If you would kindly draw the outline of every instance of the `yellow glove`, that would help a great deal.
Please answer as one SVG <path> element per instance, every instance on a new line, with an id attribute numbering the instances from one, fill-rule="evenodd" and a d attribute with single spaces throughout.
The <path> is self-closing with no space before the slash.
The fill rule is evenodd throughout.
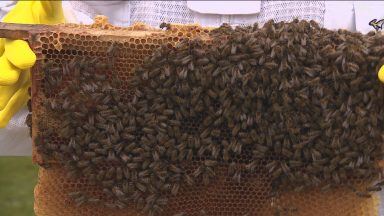
<path id="1" fill-rule="evenodd" d="M 19 40 L 0 39 L 0 128 L 4 128 L 15 113 L 16 113 L 25 105 L 29 98 L 28 93 L 28 89 L 30 86 L 30 77 L 29 70 L 34 64 L 36 60 L 36 56 L 30 48 L 27 42 Z M 2 22 L 10 23 L 33 24 L 54 24 L 63 23 L 65 21 L 62 8 L 61 1 L 18 1 L 14 8 L 5 16 Z"/>
<path id="2" fill-rule="evenodd" d="M 382 66 L 381 67 L 378 73 L 378 77 L 381 82 L 384 83 L 384 65 Z"/>

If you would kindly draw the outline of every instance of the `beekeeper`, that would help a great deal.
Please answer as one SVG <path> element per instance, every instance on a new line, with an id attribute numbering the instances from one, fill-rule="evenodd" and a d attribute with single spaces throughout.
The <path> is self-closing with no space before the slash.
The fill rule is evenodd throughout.
<path id="1" fill-rule="evenodd" d="M 317 21 L 320 25 L 330 29 L 336 29 L 340 28 L 365 33 L 375 29 L 368 24 L 371 20 L 384 18 L 384 1 L 378 1 L 248 1 L 131 1 L 6 1 L 0 1 L 0 16 L 3 22 L 33 24 L 79 23 L 91 24 L 95 15 L 103 15 L 108 16 L 111 23 L 118 26 L 129 26 L 135 22 L 140 21 L 157 28 L 161 22 L 174 23 L 198 23 L 203 26 L 219 26 L 223 23 L 228 23 L 232 25 L 245 25 L 257 22 L 261 25 L 271 19 L 278 21 L 290 21 L 296 18 Z M 27 127 L 24 123 L 27 112 L 25 106 L 28 99 L 28 89 L 30 85 L 29 69 L 35 64 L 36 57 L 25 41 L 18 40 L 0 39 L 0 155 L 31 155 L 31 142 Z M 379 78 L 384 82 L 384 71 L 380 71 Z"/>

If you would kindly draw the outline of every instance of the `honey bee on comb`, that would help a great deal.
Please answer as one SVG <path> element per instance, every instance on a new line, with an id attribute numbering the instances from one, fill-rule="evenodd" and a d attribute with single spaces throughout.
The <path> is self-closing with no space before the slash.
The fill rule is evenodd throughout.
<path id="1" fill-rule="evenodd" d="M 171 26 L 171 24 L 170 23 L 162 22 L 159 27 L 159 28 L 167 30 L 170 30 Z"/>

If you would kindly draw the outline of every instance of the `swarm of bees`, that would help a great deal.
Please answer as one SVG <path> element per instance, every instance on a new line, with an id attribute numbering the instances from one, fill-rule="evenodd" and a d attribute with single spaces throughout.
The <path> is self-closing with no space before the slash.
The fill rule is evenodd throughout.
<path id="1" fill-rule="evenodd" d="M 351 179 L 363 179 L 370 182 L 381 180 L 380 169 L 376 164 L 382 157 L 384 103 L 383 89 L 375 75 L 384 50 L 383 37 L 372 33 L 365 35 L 342 30 L 332 31 L 320 27 L 314 22 L 295 20 L 291 22 L 267 22 L 261 29 L 257 26 L 232 28 L 226 25 L 211 34 L 225 36 L 225 40 L 213 40 L 210 45 L 199 39 L 185 40 L 173 48 L 164 45 L 145 60 L 143 65 L 135 69 L 135 76 L 129 81 L 130 91 L 120 92 L 120 80 L 105 75 L 105 70 L 113 70 L 113 59 L 117 46 L 111 46 L 107 60 L 91 57 L 74 58 L 66 65 L 56 67 L 49 63 L 44 66 L 46 85 L 58 91 L 57 96 L 48 100 L 44 105 L 61 122 L 55 130 L 40 128 L 42 134 L 35 139 L 40 154 L 53 158 L 63 163 L 72 176 L 85 176 L 89 181 L 100 185 L 111 202 L 89 197 L 79 192 L 70 193 L 77 205 L 99 202 L 110 208 L 124 208 L 131 202 L 148 215 L 160 215 L 167 206 L 168 197 L 176 195 L 182 186 L 208 185 L 215 181 L 215 171 L 218 165 L 228 166 L 228 174 L 234 183 L 241 184 L 245 173 L 254 173 L 257 167 L 263 164 L 262 168 L 270 177 L 273 190 L 290 189 L 297 191 L 319 186 L 325 191 L 335 186 L 348 185 Z M 363 191 L 352 188 L 360 197 L 370 197 L 371 192 L 380 190 L 383 183 L 379 182 Z M 56 136 L 65 141 L 65 145 L 55 145 L 42 137 Z M 185 171 L 192 160 L 200 163 L 192 173 Z M 130 101 L 125 101 L 122 94 L 133 94 Z"/>

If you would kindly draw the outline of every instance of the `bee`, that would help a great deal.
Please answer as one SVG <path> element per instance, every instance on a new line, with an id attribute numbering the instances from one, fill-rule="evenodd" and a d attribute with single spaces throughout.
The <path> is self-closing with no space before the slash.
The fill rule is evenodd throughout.
<path id="1" fill-rule="evenodd" d="M 134 141 L 136 138 L 136 136 L 126 133 L 124 133 L 120 136 L 123 138 L 129 141 Z"/>
<path id="2" fill-rule="evenodd" d="M 211 160 L 205 160 L 204 165 L 208 167 L 212 167 L 217 165 L 217 161 Z"/>
<path id="3" fill-rule="evenodd" d="M 123 172 L 121 167 L 117 167 L 119 168 L 116 168 L 116 179 L 119 181 L 123 179 Z"/>
<path id="4" fill-rule="evenodd" d="M 168 203 L 168 199 L 165 197 L 160 197 L 156 199 L 156 204 L 160 206 L 164 206 Z M 163 211 L 160 209 L 158 209 L 158 211 Z"/>
<path id="5" fill-rule="evenodd" d="M 117 206 L 113 203 L 104 203 L 104 206 L 109 207 L 107 208 L 115 209 Z"/>
<path id="6" fill-rule="evenodd" d="M 234 128 L 232 130 L 232 136 L 236 136 L 240 130 L 240 125 L 238 124 L 236 124 Z"/>
<path id="7" fill-rule="evenodd" d="M 200 166 L 193 172 L 193 176 L 196 178 L 199 177 L 203 172 L 204 174 L 205 168 L 204 166 Z"/>
<path id="8" fill-rule="evenodd" d="M 25 122 L 27 125 L 27 126 L 31 128 L 32 126 L 32 115 L 30 114 L 28 114 L 26 118 Z"/>
<path id="9" fill-rule="evenodd" d="M 94 152 L 83 152 L 84 157 L 91 159 L 95 157 L 96 155 L 96 153 Z"/>
<path id="10" fill-rule="evenodd" d="M 171 24 L 170 23 L 162 22 L 159 27 L 159 28 L 164 29 L 165 27 L 165 30 L 170 30 L 171 28 Z"/>
<path id="11" fill-rule="evenodd" d="M 186 185 L 192 186 L 196 183 L 195 182 L 193 178 L 189 175 L 188 174 L 184 174 L 184 178 L 186 183 L 188 184 Z"/>
<path id="12" fill-rule="evenodd" d="M 282 168 L 278 167 L 280 168 L 274 169 L 274 170 L 271 174 L 272 179 L 277 179 L 283 172 Z"/>
<path id="13" fill-rule="evenodd" d="M 108 193 L 109 192 L 110 195 L 114 195 L 107 189 L 105 188 L 109 188 L 111 187 L 116 183 L 112 180 L 105 180 L 101 182 L 103 187 L 105 187 L 103 191 L 104 191 L 104 193 L 108 195 Z M 107 192 L 105 191 L 109 191 Z"/>
<path id="14" fill-rule="evenodd" d="M 83 195 L 83 192 L 79 191 L 76 191 L 68 193 L 68 196 L 73 197 L 71 198 L 79 197 Z"/>
<path id="15" fill-rule="evenodd" d="M 81 196 L 79 197 L 78 197 L 74 199 L 75 203 L 76 206 L 79 207 L 87 202 L 87 197 L 85 196 Z"/>
<path id="16" fill-rule="evenodd" d="M 290 172 L 291 171 L 286 162 L 282 161 L 284 162 L 281 162 L 281 167 L 283 171 L 285 174 L 289 174 Z"/>
<path id="17" fill-rule="evenodd" d="M 114 57 L 116 53 L 117 49 L 117 43 L 113 42 L 112 42 L 110 46 L 108 48 L 106 52 L 109 57 Z"/>
<path id="18" fill-rule="evenodd" d="M 155 130 L 147 127 L 145 127 L 142 129 L 144 133 L 149 134 L 156 134 Z"/>
<path id="19" fill-rule="evenodd" d="M 119 201 L 119 200 L 115 202 L 115 206 L 120 209 L 124 209 L 126 206 L 126 204 L 121 201 Z"/>
<path id="20" fill-rule="evenodd" d="M 203 173 L 202 177 L 202 181 L 204 185 L 209 185 L 210 183 L 210 179 L 211 175 L 207 172 Z"/>
<path id="21" fill-rule="evenodd" d="M 371 192 L 377 191 L 381 191 L 382 188 L 379 186 L 369 186 L 371 187 L 367 187 L 366 190 L 366 191 Z"/>
<path id="22" fill-rule="evenodd" d="M 175 194 L 176 196 L 179 190 L 180 186 L 178 183 L 177 183 L 173 185 L 171 189 L 171 194 L 175 196 Z"/>
<path id="23" fill-rule="evenodd" d="M 145 192 L 147 191 L 147 187 L 144 185 L 138 182 L 136 182 L 135 185 L 137 189 L 144 193 Z"/>
<path id="24" fill-rule="evenodd" d="M 125 195 L 123 191 L 118 187 L 114 186 L 112 189 L 112 193 L 116 196 L 119 197 L 123 197 Z"/>
<path id="25" fill-rule="evenodd" d="M 241 182 L 241 172 L 239 171 L 235 171 L 235 172 L 232 177 L 232 180 L 238 184 L 242 183 Z"/>
<path id="26" fill-rule="evenodd" d="M 358 191 L 357 190 L 356 195 L 363 198 L 371 198 L 372 197 L 371 194 L 367 193 L 369 192 L 364 192 Z"/>

